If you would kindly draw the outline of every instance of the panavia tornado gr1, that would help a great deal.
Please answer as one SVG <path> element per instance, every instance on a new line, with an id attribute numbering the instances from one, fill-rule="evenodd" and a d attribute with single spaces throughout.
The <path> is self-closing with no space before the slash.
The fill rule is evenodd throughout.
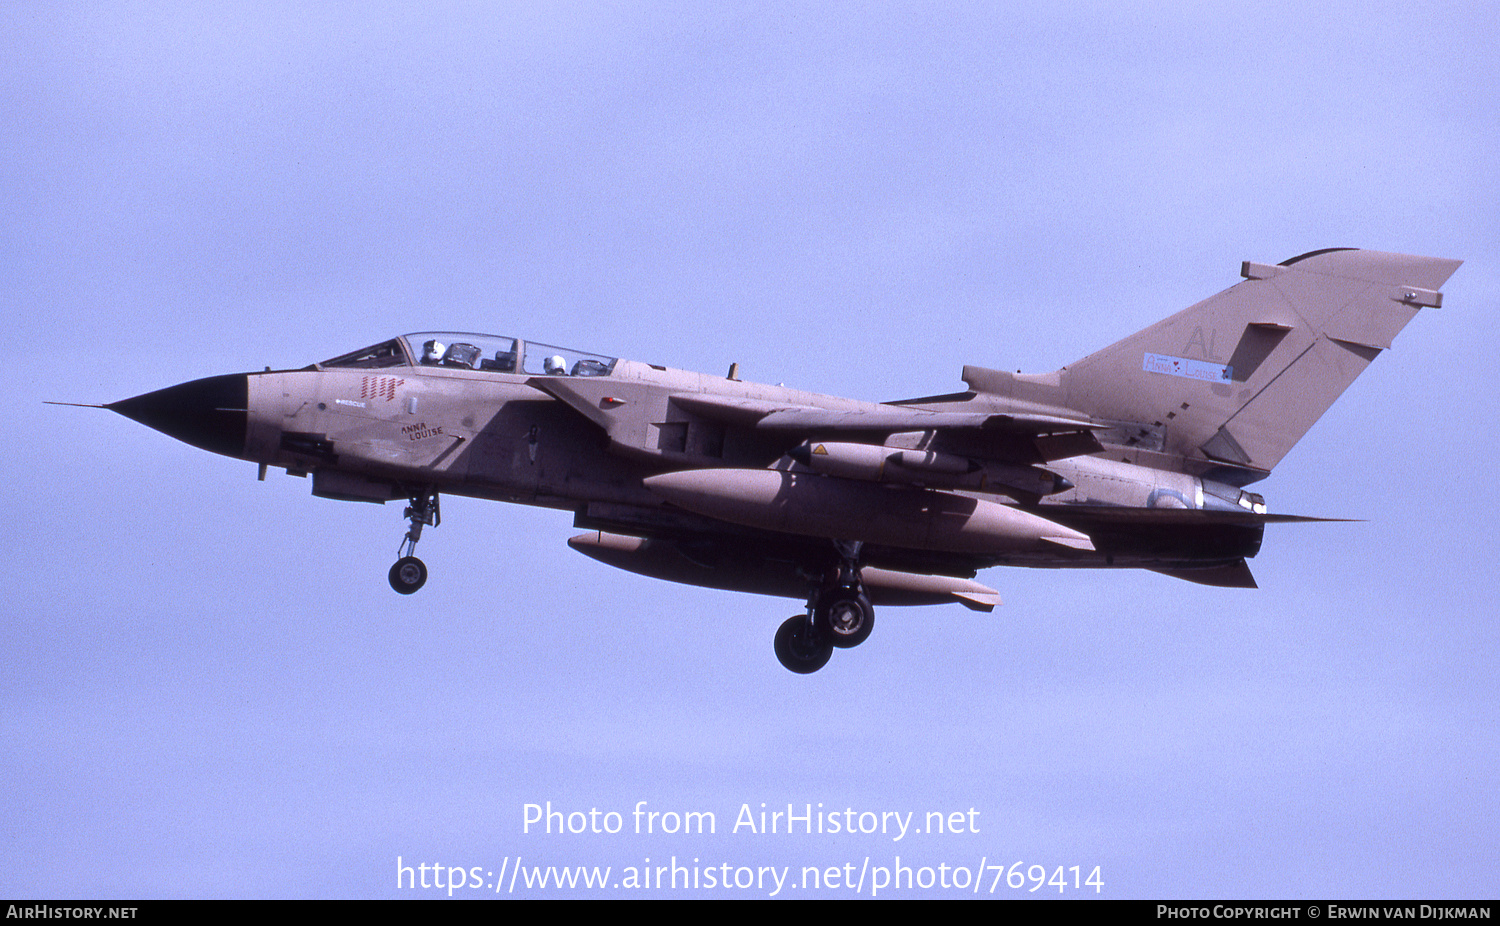
<path id="1" fill-rule="evenodd" d="M 395 591 L 411 595 L 427 581 L 427 567 L 413 555 L 423 529 L 438 524 L 442 493 L 569 510 L 582 533 L 568 541 L 576 550 L 615 567 L 681 583 L 806 600 L 806 612 L 786 620 L 775 635 L 776 656 L 791 672 L 814 673 L 840 648 L 856 647 L 872 633 L 875 605 L 957 604 L 988 612 L 1001 600 L 973 576 L 987 567 L 1143 568 L 1211 586 L 1254 587 L 1246 560 L 1258 552 L 1266 523 L 1307 519 L 1268 513 L 1263 498 L 1245 488 L 1266 476 L 1318 418 L 1420 310 L 1441 305 L 1441 287 L 1461 261 L 1342 248 L 1313 251 L 1275 265 L 1245 262 L 1241 283 L 1051 374 L 1025 375 L 966 365 L 960 392 L 876 404 L 739 380 L 736 367 L 716 377 L 509 337 L 455 332 L 410 333 L 303 368 L 214 376 L 113 403 L 106 408 L 205 450 L 310 477 L 313 495 L 360 502 L 405 501 L 408 529 L 388 578 Z"/>

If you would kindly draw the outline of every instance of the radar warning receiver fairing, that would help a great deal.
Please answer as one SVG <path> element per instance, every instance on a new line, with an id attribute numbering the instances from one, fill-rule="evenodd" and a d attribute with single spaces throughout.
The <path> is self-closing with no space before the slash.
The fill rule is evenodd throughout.
<path id="1" fill-rule="evenodd" d="M 310 477 L 313 495 L 352 501 L 406 501 L 407 530 L 388 578 L 395 591 L 409 595 L 423 586 L 428 571 L 414 553 L 424 527 L 438 525 L 441 493 L 570 510 L 583 533 L 568 541 L 580 553 L 628 571 L 696 586 L 805 599 L 807 612 L 786 620 L 775 635 L 775 652 L 787 669 L 806 674 L 869 637 L 877 605 L 957 604 L 985 612 L 1001 602 L 998 594 L 972 578 L 987 567 L 1143 568 L 1211 586 L 1254 587 L 1247 560 L 1258 552 L 1266 523 L 1308 519 L 1268 514 L 1263 497 L 1244 488 L 1263 478 L 1420 309 L 1440 306 L 1440 288 L 1461 261 L 1331 248 L 1270 265 L 1246 262 L 1239 284 L 1055 372 L 1028 376 L 967 365 L 962 392 L 881 404 L 741 381 L 734 366 L 723 378 L 494 335 L 436 332 L 404 335 L 305 368 L 208 377 L 114 403 L 108 408 L 199 448 Z"/>

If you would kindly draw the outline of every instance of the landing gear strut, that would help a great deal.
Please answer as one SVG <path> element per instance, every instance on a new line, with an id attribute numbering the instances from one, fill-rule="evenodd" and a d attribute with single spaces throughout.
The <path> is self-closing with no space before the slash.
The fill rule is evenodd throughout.
<path id="1" fill-rule="evenodd" d="M 405 509 L 404 516 L 408 519 L 410 526 L 398 551 L 398 560 L 390 569 L 388 576 L 391 587 L 400 594 L 407 595 L 414 593 L 424 585 L 428 575 L 426 565 L 414 555 L 416 545 L 421 536 L 423 526 L 436 526 L 441 522 L 438 492 L 424 487 L 410 495 L 410 505 Z"/>
<path id="2" fill-rule="evenodd" d="M 775 651 L 784 668 L 800 674 L 809 674 L 823 667 L 831 657 L 834 648 L 851 648 L 865 641 L 873 630 L 874 610 L 863 587 L 859 564 L 861 542 L 834 541 L 839 559 L 825 570 L 822 581 L 809 597 L 806 615 L 793 616 L 781 625 L 775 637 Z"/>

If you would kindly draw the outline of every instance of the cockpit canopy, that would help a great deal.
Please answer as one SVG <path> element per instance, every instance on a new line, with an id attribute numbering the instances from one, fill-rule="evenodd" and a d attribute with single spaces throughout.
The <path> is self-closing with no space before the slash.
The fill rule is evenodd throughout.
<path id="1" fill-rule="evenodd" d="M 614 370 L 616 358 L 512 338 L 485 334 L 452 332 L 423 332 L 409 334 L 323 362 L 318 367 L 370 369 L 405 366 L 426 366 L 539 376 L 606 376 Z"/>

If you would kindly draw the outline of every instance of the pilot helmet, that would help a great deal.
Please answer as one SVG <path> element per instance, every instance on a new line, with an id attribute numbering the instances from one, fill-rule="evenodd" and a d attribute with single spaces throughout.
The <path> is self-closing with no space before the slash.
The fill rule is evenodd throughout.
<path id="1" fill-rule="evenodd" d="M 566 360 L 560 355 L 552 355 L 544 361 L 544 372 L 551 375 L 559 375 L 564 373 L 566 369 Z"/>
<path id="2" fill-rule="evenodd" d="M 445 348 L 443 344 L 436 340 L 429 340 L 424 343 L 424 350 L 422 360 L 423 363 L 436 363 L 441 359 L 445 352 Z"/>

